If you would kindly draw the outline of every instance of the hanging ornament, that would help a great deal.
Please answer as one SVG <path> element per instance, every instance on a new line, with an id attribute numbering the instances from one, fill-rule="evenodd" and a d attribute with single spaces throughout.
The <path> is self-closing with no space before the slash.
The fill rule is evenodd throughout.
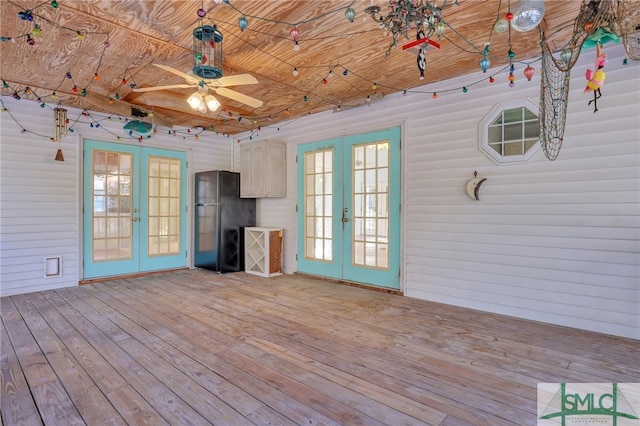
<path id="1" fill-rule="evenodd" d="M 294 26 L 290 31 L 290 35 L 293 40 L 293 41 L 297 41 L 299 37 L 300 33 L 299 29 L 298 28 Z"/>
<path id="2" fill-rule="evenodd" d="M 36 37 L 40 37 L 41 35 L 41 29 L 38 24 L 35 24 L 33 31 L 32 29 L 32 34 Z"/>
<path id="3" fill-rule="evenodd" d="M 354 22 L 355 16 L 355 12 L 353 8 L 349 6 L 346 10 L 345 13 L 346 18 L 351 22 Z"/>
<path id="4" fill-rule="evenodd" d="M 440 38 L 441 38 L 444 33 L 446 29 L 446 25 L 444 22 L 440 21 L 435 24 L 434 29 L 435 32 L 439 39 Z"/>
<path id="5" fill-rule="evenodd" d="M 591 105 L 592 101 L 594 104 L 594 113 L 598 111 L 597 104 L 597 100 L 601 97 L 601 93 L 600 89 L 605 80 L 606 76 L 604 68 L 607 62 L 607 55 L 603 52 L 600 44 L 597 44 L 597 55 L 594 70 L 587 69 L 585 76 L 588 81 L 583 93 L 585 93 L 593 91 L 594 95 L 593 99 L 589 101 L 588 105 Z"/>
<path id="6" fill-rule="evenodd" d="M 496 22 L 494 26 L 494 30 L 499 34 L 501 34 L 505 32 L 508 28 L 508 23 L 506 19 L 501 19 Z"/>
<path id="7" fill-rule="evenodd" d="M 243 30 L 246 29 L 248 25 L 248 22 L 245 16 L 242 16 L 238 21 L 238 25 L 241 31 L 245 31 Z"/>
<path id="8" fill-rule="evenodd" d="M 205 17 L 207 13 L 205 12 L 207 11 L 202 8 L 201 8 L 197 10 L 197 15 L 199 18 L 203 18 Z"/>
<path id="9" fill-rule="evenodd" d="M 532 79 L 535 73 L 535 69 L 529 65 L 524 69 L 523 73 L 529 82 Z"/>
<path id="10" fill-rule="evenodd" d="M 35 45 L 36 42 L 35 41 L 29 34 L 27 34 L 27 38 L 26 43 L 32 46 Z"/>
<path id="11" fill-rule="evenodd" d="M 22 20 L 31 21 L 33 21 L 33 15 L 31 11 L 32 10 L 26 10 L 18 13 L 18 17 Z"/>
<path id="12" fill-rule="evenodd" d="M 484 73 L 485 72 L 486 72 L 488 68 L 489 68 L 491 63 L 489 59 L 485 56 L 484 58 L 480 60 L 480 67 Z"/>
<path id="13" fill-rule="evenodd" d="M 571 50 L 567 49 L 564 49 L 561 53 L 561 60 L 566 63 L 569 63 L 571 59 L 572 55 L 572 54 Z"/>

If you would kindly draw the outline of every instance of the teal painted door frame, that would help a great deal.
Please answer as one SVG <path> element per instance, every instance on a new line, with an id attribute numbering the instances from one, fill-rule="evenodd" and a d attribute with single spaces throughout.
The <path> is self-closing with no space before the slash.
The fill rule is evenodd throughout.
<path id="1" fill-rule="evenodd" d="M 396 127 L 385 130 L 331 139 L 298 146 L 298 214 L 297 269 L 301 272 L 343 280 L 396 289 L 400 289 L 400 272 L 401 214 L 400 210 L 401 192 L 401 160 L 400 147 L 401 127 Z M 353 261 L 358 256 L 354 253 L 356 226 L 362 227 L 362 220 L 358 226 L 353 215 L 364 207 L 356 202 L 354 183 L 355 169 L 353 155 L 358 146 L 366 146 L 376 143 L 388 143 L 388 187 L 388 231 L 385 235 L 383 249 L 388 251 L 388 264 L 383 267 L 368 267 Z M 310 257 L 305 254 L 305 244 L 309 244 L 306 237 L 315 234 L 329 235 L 330 245 L 330 259 L 319 259 Z M 322 166 L 317 168 L 327 171 L 327 157 L 331 159 L 331 173 L 323 173 L 323 179 L 316 175 L 314 181 L 310 175 L 305 173 L 305 168 L 313 167 L 305 163 L 309 156 L 317 156 L 323 153 L 324 162 Z M 312 210 L 316 211 L 321 208 L 325 210 L 330 209 L 331 223 L 319 224 L 322 230 L 318 232 L 318 226 L 311 222 L 306 212 Z M 331 179 L 331 189 L 324 187 L 323 201 L 315 202 L 308 192 L 319 186 L 320 179 L 325 182 Z M 375 210 L 375 200 L 371 204 Z"/>
<path id="2" fill-rule="evenodd" d="M 186 152 L 90 140 L 84 140 L 83 178 L 83 279 L 130 274 L 134 273 L 177 268 L 186 266 L 187 246 L 186 242 L 187 218 L 186 212 L 187 202 L 187 156 Z M 169 226 L 169 219 L 158 217 L 158 204 L 151 206 L 154 211 L 150 212 L 149 182 L 153 179 L 149 177 L 149 158 L 173 161 L 180 169 L 179 196 L 173 203 L 163 203 L 171 206 L 171 210 L 179 209 L 178 215 L 171 224 L 174 233 L 179 226 L 179 235 L 173 247 L 179 247 L 170 254 L 161 255 L 149 252 L 150 233 L 161 234 L 155 239 L 160 240 L 168 237 L 161 235 Z M 123 197 L 109 197 L 109 186 L 105 184 L 104 196 L 93 196 L 102 190 L 94 190 L 93 156 L 95 151 L 116 155 L 123 154 L 127 161 L 131 158 L 130 170 L 119 176 L 118 190 L 131 195 Z M 124 258 L 94 260 L 94 232 L 103 236 L 116 238 L 105 238 L 107 245 L 111 242 L 118 246 L 124 246 L 129 255 Z M 131 235 L 130 246 L 127 238 L 118 240 L 116 233 Z M 112 210 L 118 211 L 115 215 L 106 218 Z M 115 228 L 107 230 L 102 228 Z"/>

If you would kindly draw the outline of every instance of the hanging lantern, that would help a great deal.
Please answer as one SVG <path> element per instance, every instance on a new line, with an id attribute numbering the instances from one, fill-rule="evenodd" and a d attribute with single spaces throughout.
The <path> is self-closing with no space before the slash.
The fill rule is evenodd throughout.
<path id="1" fill-rule="evenodd" d="M 201 78 L 212 79 L 223 77 L 222 65 L 223 55 L 223 36 L 216 26 L 204 25 L 193 29 L 193 66 L 192 70 L 195 75 Z"/>
<path id="2" fill-rule="evenodd" d="M 436 34 L 439 38 L 443 35 L 446 29 L 446 25 L 444 22 L 440 21 L 436 23 L 434 27 L 434 30 Z"/>
<path id="3" fill-rule="evenodd" d="M 532 77 L 533 78 L 535 71 L 535 69 L 529 65 L 524 69 L 524 71 L 523 72 L 528 81 L 531 81 Z"/>
<path id="4" fill-rule="evenodd" d="M 489 59 L 486 56 L 481 59 L 479 65 L 483 72 L 486 72 L 489 67 L 490 67 L 491 63 Z"/>
<path id="5" fill-rule="evenodd" d="M 246 17 L 242 16 L 238 21 L 238 25 L 241 31 L 245 31 L 243 30 L 246 29 L 248 25 L 248 21 L 247 21 Z"/>
<path id="6" fill-rule="evenodd" d="M 293 40 L 297 42 L 300 32 L 298 28 L 297 27 L 293 27 L 290 31 L 290 35 Z"/>
<path id="7" fill-rule="evenodd" d="M 355 12 L 353 8 L 349 7 L 348 7 L 345 12 L 345 15 L 347 19 L 351 22 L 354 22 L 355 16 Z"/>

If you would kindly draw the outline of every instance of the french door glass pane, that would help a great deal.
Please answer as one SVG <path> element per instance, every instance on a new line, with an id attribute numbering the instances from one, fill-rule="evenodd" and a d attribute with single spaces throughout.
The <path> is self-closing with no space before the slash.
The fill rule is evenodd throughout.
<path id="1" fill-rule="evenodd" d="M 93 154 L 92 185 L 92 197 L 93 245 L 92 260 L 97 261 L 132 259 L 131 206 L 131 173 L 132 155 L 128 153 L 120 153 L 95 150 Z"/>
<path id="2" fill-rule="evenodd" d="M 149 208 L 147 220 L 148 226 L 148 256 L 175 255 L 180 253 L 181 230 L 179 225 L 180 219 L 180 206 L 181 168 L 181 159 L 152 156 L 148 156 L 148 204 Z"/>
<path id="3" fill-rule="evenodd" d="M 304 246 L 305 250 L 304 257 L 310 259 L 329 261 L 333 260 L 332 251 L 332 237 L 331 224 L 333 219 L 332 206 L 333 189 L 332 185 L 333 179 L 333 150 L 328 150 L 305 153 L 304 164 L 304 195 L 305 203 L 304 212 L 305 218 L 304 222 L 305 226 L 304 234 L 305 242 Z"/>
<path id="4" fill-rule="evenodd" d="M 353 182 L 352 195 L 353 217 L 352 236 L 352 264 L 356 266 L 363 266 L 380 269 L 389 269 L 389 253 L 388 249 L 389 229 L 389 146 L 387 140 L 352 146 L 352 156 L 353 160 L 352 169 Z"/>

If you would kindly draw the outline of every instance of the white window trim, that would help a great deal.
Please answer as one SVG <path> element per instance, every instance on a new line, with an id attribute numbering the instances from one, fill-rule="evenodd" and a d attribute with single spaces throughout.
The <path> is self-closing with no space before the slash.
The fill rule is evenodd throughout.
<path id="1" fill-rule="evenodd" d="M 526 163 L 540 148 L 540 143 L 537 143 L 533 146 L 525 153 L 521 155 L 505 156 L 501 155 L 489 146 L 488 137 L 489 126 L 497 116 L 506 110 L 524 107 L 539 117 L 538 105 L 528 99 L 519 99 L 515 100 L 502 102 L 494 106 L 484 117 L 479 124 L 479 149 L 497 164 L 511 164 Z"/>

